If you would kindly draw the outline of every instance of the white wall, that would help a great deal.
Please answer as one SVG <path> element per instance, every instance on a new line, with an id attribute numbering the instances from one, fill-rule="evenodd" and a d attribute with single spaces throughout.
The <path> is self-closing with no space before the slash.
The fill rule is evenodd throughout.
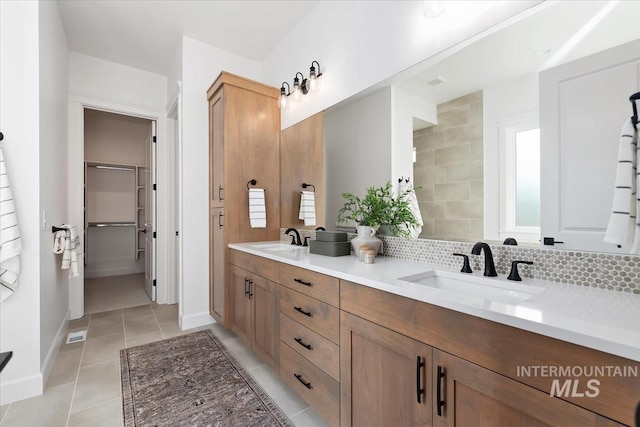
<path id="1" fill-rule="evenodd" d="M 260 68 L 258 63 L 205 44 L 187 37 L 183 37 L 182 51 L 183 55 L 182 84 L 183 125 L 182 134 L 182 180 L 183 222 L 181 231 L 183 252 L 183 283 L 180 325 L 184 329 L 209 323 L 214 320 L 209 314 L 209 257 L 208 184 L 209 180 L 208 141 L 208 104 L 205 92 L 223 70 L 255 80 L 260 80 Z"/>
<path id="2" fill-rule="evenodd" d="M 286 128 L 404 70 L 409 67 L 510 17 L 534 5 L 540 1 L 497 2 L 465 1 L 447 2 L 447 11 L 437 19 L 430 20 L 423 17 L 423 1 L 329 1 L 319 3 L 285 38 L 262 63 L 264 82 L 279 87 L 284 80 L 291 85 L 295 74 L 300 71 L 307 77 L 312 60 L 319 61 L 323 75 L 322 91 L 316 94 L 309 94 L 304 97 L 304 101 L 282 113 L 282 129 Z"/>
<path id="3" fill-rule="evenodd" d="M 413 178 L 413 119 L 416 118 L 431 123 L 437 123 L 437 106 L 432 103 L 415 96 L 403 90 L 392 87 L 392 109 L 391 113 L 392 121 L 392 142 L 391 175 L 389 179 L 397 190 L 398 179 L 402 177 L 411 179 L 411 183 L 414 183 Z"/>
<path id="4" fill-rule="evenodd" d="M 520 114 L 531 112 L 537 112 L 539 108 L 538 74 L 533 74 L 520 77 L 501 84 L 483 89 L 483 143 L 484 157 L 483 161 L 484 169 L 484 215 L 485 239 L 496 240 L 502 240 L 499 234 L 500 226 L 500 128 L 500 122 Z"/>
<path id="5" fill-rule="evenodd" d="M 339 210 L 344 203 L 341 193 L 349 192 L 362 197 L 369 186 L 384 186 L 391 176 L 392 129 L 391 120 L 391 105 L 392 101 L 391 88 L 386 88 L 375 93 L 332 109 L 324 114 L 324 129 L 326 164 L 331 166 L 331 171 L 327 171 L 326 178 L 327 195 L 326 200 L 326 223 L 328 228 L 333 228 Z"/>
<path id="6" fill-rule="evenodd" d="M 13 351 L 14 357 L 0 374 L 0 405 L 42 393 L 40 338 L 40 240 L 39 160 L 39 133 L 37 124 L 39 119 L 39 106 L 38 3 L 26 2 L 0 2 L 0 114 L 0 126 L 4 135 L 2 147 L 6 167 L 10 178 L 22 242 L 20 285 L 16 292 L 0 305 L 0 352 Z"/>
<path id="7" fill-rule="evenodd" d="M 69 57 L 69 208 L 70 223 L 83 225 L 83 170 L 82 165 L 84 161 L 84 107 L 92 108 L 145 118 L 157 121 L 158 145 L 157 149 L 158 163 L 163 165 L 172 148 L 167 146 L 165 132 L 167 93 L 167 77 L 74 52 L 70 52 Z M 168 278 L 164 267 L 168 262 L 162 249 L 166 247 L 168 241 L 173 242 L 174 232 L 173 225 L 167 224 L 165 217 L 159 217 L 157 226 L 158 232 L 157 244 L 158 248 L 157 266 L 158 295 L 165 295 L 164 288 L 173 284 L 173 277 Z M 70 299 L 71 318 L 77 318 L 83 315 L 83 284 L 80 278 L 72 278 L 70 282 Z M 157 203 L 158 211 L 164 211 L 164 205 L 168 202 L 165 196 L 167 177 L 159 175 L 158 180 Z M 81 277 L 84 273 L 84 265 L 80 264 Z M 159 296 L 158 302 L 163 303 Z"/>
<path id="8" fill-rule="evenodd" d="M 52 254 L 52 238 L 51 225 L 57 225 L 68 222 L 68 179 L 67 175 L 68 133 L 68 48 L 56 2 L 39 2 L 39 56 L 40 106 L 39 111 L 40 149 L 40 211 L 46 211 L 47 224 L 40 227 L 40 351 L 42 369 L 46 380 L 66 328 L 69 304 L 68 293 L 69 288 L 68 271 L 60 270 L 61 256 Z"/>

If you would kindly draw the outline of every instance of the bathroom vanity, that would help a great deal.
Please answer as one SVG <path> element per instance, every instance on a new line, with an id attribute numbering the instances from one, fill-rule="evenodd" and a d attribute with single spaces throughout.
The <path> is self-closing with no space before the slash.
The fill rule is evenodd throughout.
<path id="1" fill-rule="evenodd" d="M 231 328 L 262 356 L 291 386 L 332 425 L 563 425 L 600 426 L 633 425 L 633 414 L 640 398 L 640 335 L 636 327 L 640 310 L 640 296 L 593 288 L 527 279 L 523 282 L 508 282 L 505 277 L 487 278 L 480 273 L 466 274 L 450 269 L 388 257 L 378 257 L 375 264 L 363 264 L 355 256 L 325 257 L 308 253 L 308 248 L 277 242 L 229 244 L 232 269 L 240 272 L 234 282 Z"/>

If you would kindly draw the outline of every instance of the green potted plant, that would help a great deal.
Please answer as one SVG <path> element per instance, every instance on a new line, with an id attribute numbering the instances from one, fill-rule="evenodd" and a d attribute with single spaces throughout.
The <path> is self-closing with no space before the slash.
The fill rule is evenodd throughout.
<path id="1" fill-rule="evenodd" d="M 352 242 L 357 254 L 358 245 L 380 242 L 377 247 L 381 244 L 380 239 L 373 237 L 380 226 L 385 226 L 394 236 L 403 237 L 410 237 L 410 229 L 420 225 L 410 206 L 409 196 L 414 190 L 410 189 L 403 192 L 397 197 L 392 197 L 392 182 L 387 182 L 385 186 L 367 188 L 365 196 L 361 198 L 351 193 L 342 193 L 342 196 L 346 201 L 338 213 L 337 222 L 342 223 L 353 222 L 357 224 L 358 236 Z"/>

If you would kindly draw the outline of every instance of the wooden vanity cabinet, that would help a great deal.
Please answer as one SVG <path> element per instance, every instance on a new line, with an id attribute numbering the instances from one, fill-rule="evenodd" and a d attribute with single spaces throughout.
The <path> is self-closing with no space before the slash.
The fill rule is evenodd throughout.
<path id="1" fill-rule="evenodd" d="M 332 426 L 340 426 L 340 402 L 339 369 L 340 345 L 339 279 L 333 277 L 281 263 L 280 273 L 280 376 Z"/>
<path id="2" fill-rule="evenodd" d="M 342 311 L 341 316 L 341 426 L 432 426 L 432 348 L 424 344 L 386 328 Z"/>
<path id="3" fill-rule="evenodd" d="M 207 92 L 209 107 L 209 182 L 210 232 L 210 314 L 226 327 L 230 326 L 230 290 L 226 279 L 227 273 L 228 243 L 277 240 L 280 232 L 280 170 L 279 166 L 280 128 L 280 111 L 277 105 L 279 89 L 222 71 Z M 265 189 L 265 200 L 267 220 L 267 228 L 250 228 L 247 183 L 253 179 L 257 181 L 255 187 Z"/>
<path id="4" fill-rule="evenodd" d="M 377 324 L 377 333 L 388 337 L 392 332 L 402 337 L 433 347 L 433 363 L 431 370 L 430 398 L 432 403 L 432 420 L 434 426 L 472 425 L 485 426 L 520 425 L 535 426 L 609 426 L 632 425 L 640 390 L 640 378 L 633 376 L 599 378 L 599 395 L 592 397 L 584 395 L 587 378 L 579 378 L 579 394 L 551 395 L 553 377 L 538 375 L 518 375 L 518 366 L 598 366 L 639 367 L 640 363 L 519 329 L 342 280 L 340 284 L 341 330 L 341 416 L 343 425 L 359 424 L 352 414 L 354 408 L 370 406 L 371 392 L 359 392 L 358 375 L 359 363 L 347 352 L 376 347 L 373 333 L 363 334 L 364 321 L 370 322 L 366 327 L 373 330 Z M 396 374 L 402 379 L 388 410 L 393 410 L 404 401 L 415 401 L 415 375 L 409 375 L 400 368 Z M 383 357 L 369 352 L 369 376 L 383 375 Z M 392 352 L 395 347 L 387 345 L 379 354 Z M 438 403 L 441 399 L 444 403 L 438 416 Z M 353 322 L 353 317 L 366 320 Z M 413 425 L 405 422 L 394 425 Z M 439 377 L 439 368 L 445 377 Z M 396 350 L 405 352 L 407 347 Z"/>
<path id="5" fill-rule="evenodd" d="M 242 340 L 254 350 L 257 355 L 274 369 L 278 368 L 279 322 L 279 294 L 278 290 L 279 285 L 275 282 L 236 265 L 230 265 L 229 270 L 231 305 L 230 327 Z M 275 262 L 264 259 L 258 259 L 259 264 L 271 265 L 265 269 L 270 270 L 277 267 Z M 231 258 L 232 262 L 238 263 L 237 251 L 231 251 Z M 252 255 L 242 254 L 239 259 L 246 259 Z"/>

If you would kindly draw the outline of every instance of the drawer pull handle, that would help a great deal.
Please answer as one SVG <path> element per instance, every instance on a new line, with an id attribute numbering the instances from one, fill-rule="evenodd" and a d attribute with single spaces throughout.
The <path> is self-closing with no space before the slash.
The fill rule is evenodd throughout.
<path id="1" fill-rule="evenodd" d="M 312 285 L 312 283 L 310 282 L 306 282 L 301 279 L 295 278 L 294 277 L 294 281 L 300 284 L 311 287 Z"/>
<path id="2" fill-rule="evenodd" d="M 420 404 L 422 403 L 421 399 L 421 395 L 424 395 L 426 392 L 424 388 L 421 388 L 421 373 L 422 369 L 425 365 L 425 364 L 422 360 L 421 356 L 417 355 L 416 376 L 416 387 L 417 399 L 417 403 Z"/>
<path id="3" fill-rule="evenodd" d="M 306 316 L 311 317 L 312 317 L 312 313 L 311 312 L 307 312 L 305 311 L 300 307 L 295 306 L 294 309 L 300 313 Z"/>
<path id="4" fill-rule="evenodd" d="M 311 389 L 313 388 L 311 384 L 312 383 L 307 382 L 303 380 L 301 375 L 299 374 L 294 373 L 294 375 L 298 381 L 302 383 L 306 388 Z"/>
<path id="5" fill-rule="evenodd" d="M 304 343 L 302 339 L 300 338 L 294 337 L 294 340 L 299 344 L 309 350 L 312 350 L 312 346 L 309 344 Z"/>
<path id="6" fill-rule="evenodd" d="M 442 417 L 442 408 L 446 403 L 442 398 L 442 381 L 445 377 L 444 369 L 440 365 L 437 368 L 437 395 L 436 399 L 437 409 L 437 415 Z"/>

